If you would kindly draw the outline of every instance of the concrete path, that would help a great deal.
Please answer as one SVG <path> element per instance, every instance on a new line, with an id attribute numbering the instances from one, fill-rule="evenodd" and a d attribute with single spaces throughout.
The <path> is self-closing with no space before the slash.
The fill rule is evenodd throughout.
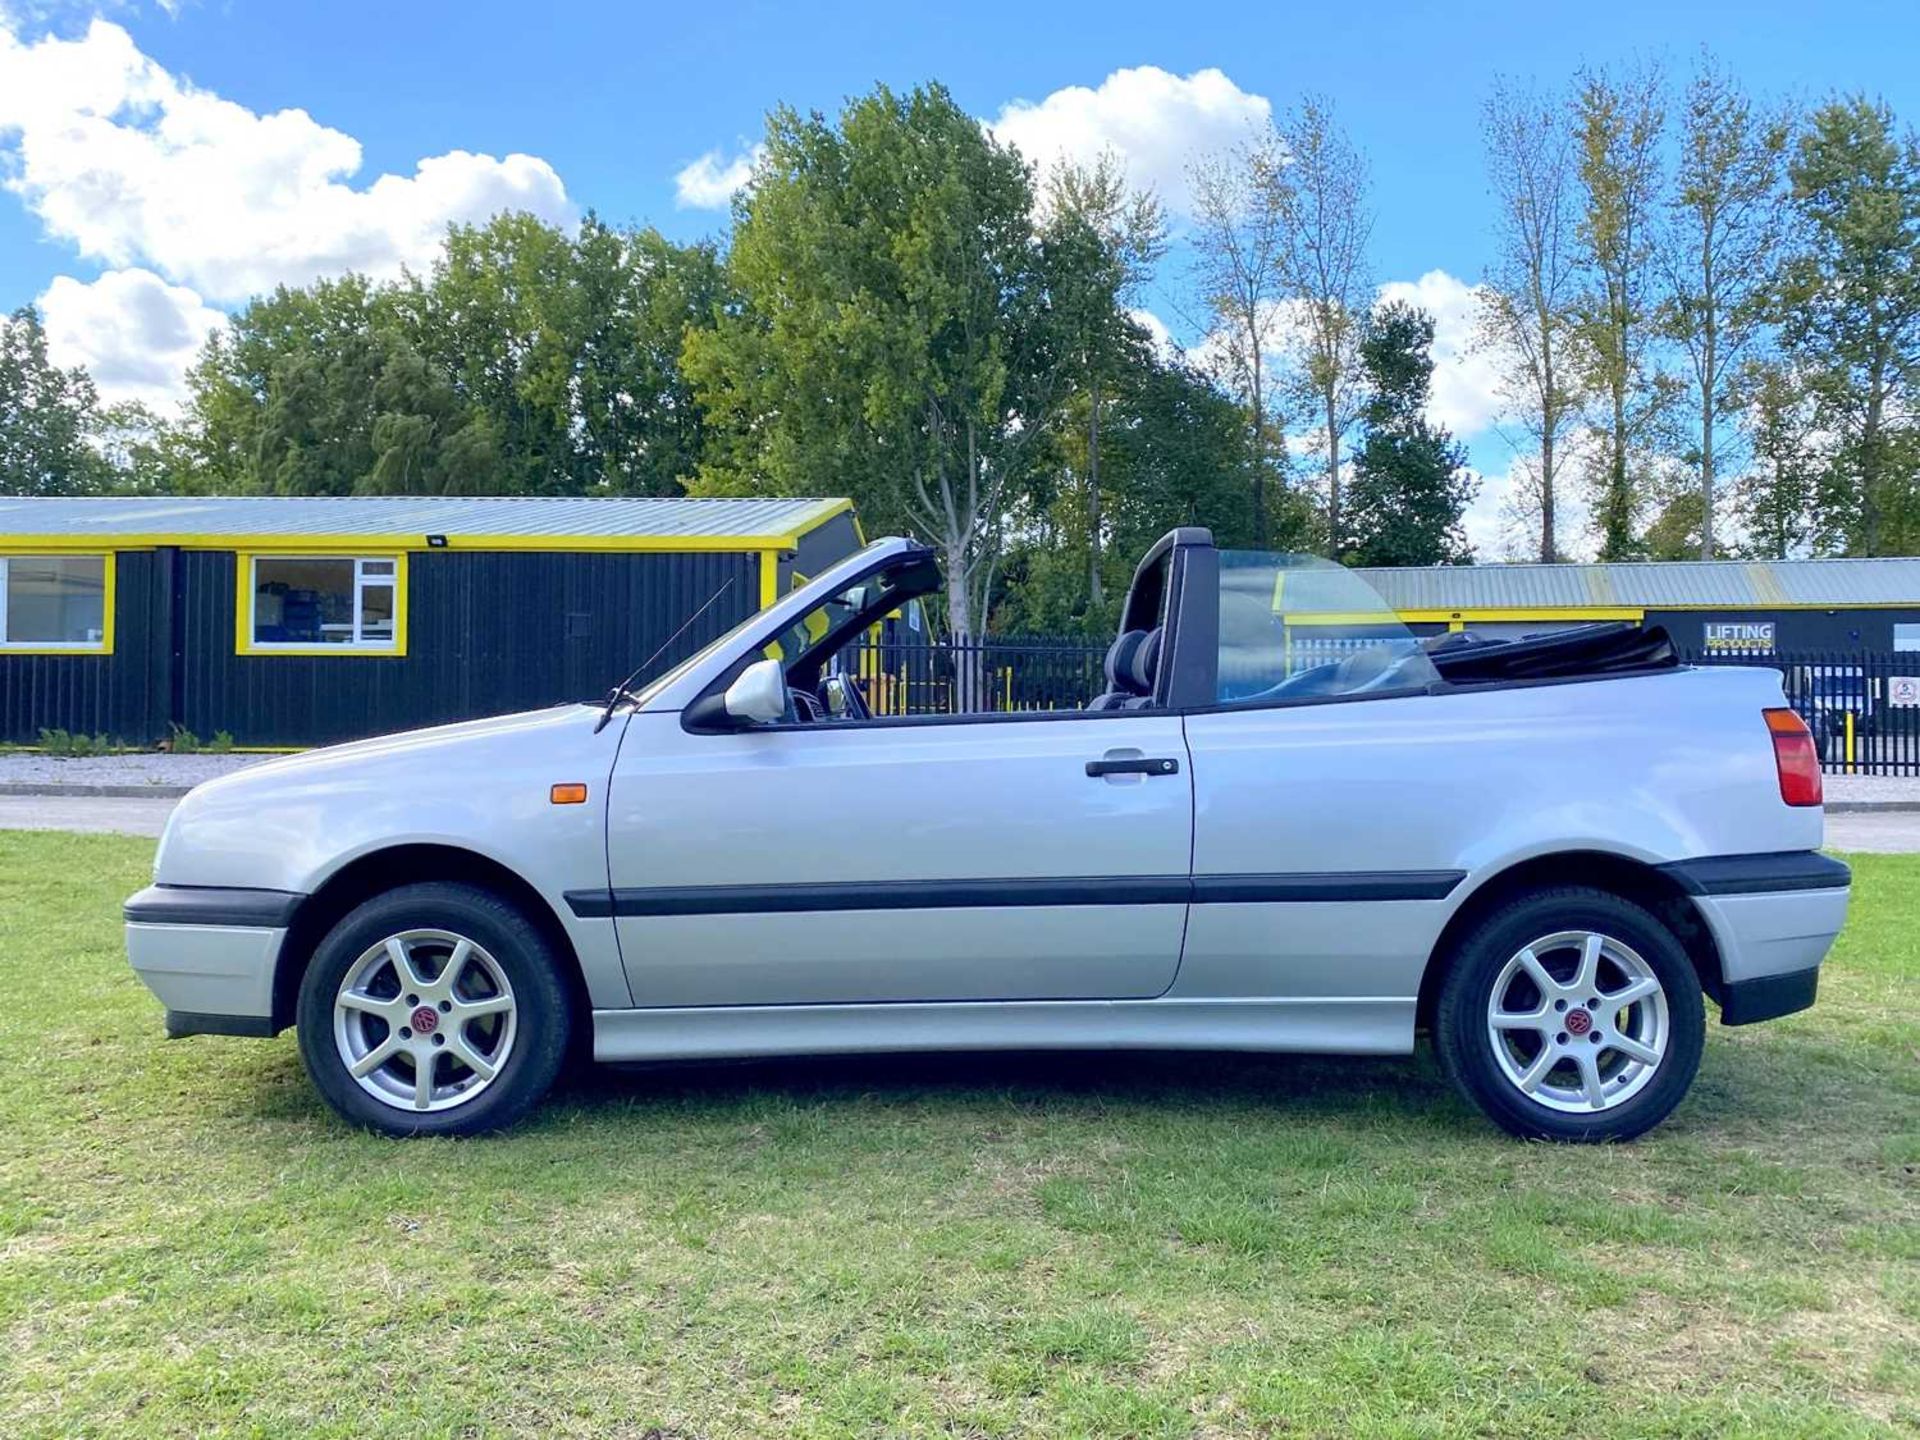
<path id="1" fill-rule="evenodd" d="M 1903 853 L 1920 852 L 1920 809 L 1889 810 L 1828 814 L 1826 828 L 1826 844 L 1833 850 L 1878 853 Z"/>
<path id="2" fill-rule="evenodd" d="M 61 795 L 49 796 L 0 795 L 0 829 L 59 830 L 85 832 L 114 832 L 157 838 L 177 801 L 173 798 L 135 798 Z"/>

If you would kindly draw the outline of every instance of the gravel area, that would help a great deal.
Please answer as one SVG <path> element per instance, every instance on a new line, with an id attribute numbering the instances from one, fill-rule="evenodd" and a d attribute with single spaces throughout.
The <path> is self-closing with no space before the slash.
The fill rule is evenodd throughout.
<path id="1" fill-rule="evenodd" d="M 35 753 L 0 753 L 0 789 L 11 785 L 140 786 L 186 788 L 271 757 L 261 755 L 134 753 L 120 755 L 65 758 Z"/>

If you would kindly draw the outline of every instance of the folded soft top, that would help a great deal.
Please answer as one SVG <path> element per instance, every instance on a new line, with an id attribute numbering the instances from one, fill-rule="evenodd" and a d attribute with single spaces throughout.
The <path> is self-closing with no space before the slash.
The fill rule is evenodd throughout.
<path id="1" fill-rule="evenodd" d="M 1680 660 L 1664 627 L 1617 622 L 1602 622 L 1508 640 L 1480 637 L 1464 630 L 1438 637 L 1427 643 L 1429 658 L 1444 679 L 1454 683 L 1566 678 L 1676 668 Z"/>

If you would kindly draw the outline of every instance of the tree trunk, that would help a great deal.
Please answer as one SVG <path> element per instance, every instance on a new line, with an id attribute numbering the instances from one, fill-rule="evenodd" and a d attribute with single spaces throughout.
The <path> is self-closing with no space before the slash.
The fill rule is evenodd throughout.
<path id="1" fill-rule="evenodd" d="M 1554 493 L 1555 437 L 1559 415 L 1555 389 L 1551 339 L 1547 322 L 1542 318 L 1542 374 L 1544 378 L 1541 435 L 1541 470 L 1540 474 L 1541 522 L 1540 563 L 1553 563 L 1557 558 Z"/>
<path id="2" fill-rule="evenodd" d="M 1264 415 L 1262 377 L 1262 360 L 1259 348 L 1257 330 L 1250 326 L 1249 336 L 1252 347 L 1252 433 L 1254 545 L 1256 549 L 1264 549 L 1267 542 L 1264 455 Z"/>
<path id="3" fill-rule="evenodd" d="M 949 703 L 953 714 L 972 713 L 977 707 L 980 688 L 973 622 L 965 537 L 950 531 L 944 540 L 947 606 L 950 650 L 953 666 L 953 688 Z"/>
<path id="4" fill-rule="evenodd" d="M 1861 432 L 1861 524 L 1865 556 L 1879 555 L 1881 519 L 1880 510 L 1882 476 L 1881 435 L 1885 397 L 1883 364 L 1877 351 L 1869 367 L 1868 401 Z"/>
<path id="5" fill-rule="evenodd" d="M 1336 425 L 1336 393 L 1331 383 L 1324 393 L 1327 428 L 1329 491 L 1329 557 L 1338 561 L 1342 551 L 1339 437 Z"/>
<path id="6" fill-rule="evenodd" d="M 1087 513 L 1089 558 L 1089 610 L 1096 615 L 1103 605 L 1101 530 L 1101 496 L 1099 462 L 1101 390 L 1097 376 L 1092 382 L 1090 410 Z"/>
<path id="7" fill-rule="evenodd" d="M 1701 540 L 1701 559 L 1712 560 L 1715 552 L 1714 515 L 1715 506 L 1714 403 L 1717 386 L 1717 349 L 1713 305 L 1710 299 L 1704 319 L 1702 373 L 1701 494 L 1703 509 Z"/>

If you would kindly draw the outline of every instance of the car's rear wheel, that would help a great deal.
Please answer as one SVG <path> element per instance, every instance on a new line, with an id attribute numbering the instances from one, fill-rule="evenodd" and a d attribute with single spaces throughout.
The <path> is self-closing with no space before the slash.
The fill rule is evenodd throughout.
<path id="1" fill-rule="evenodd" d="M 515 907 L 486 890 L 456 883 L 408 885 L 367 901 L 345 916 L 320 943 L 300 987 L 297 1025 L 302 1056 L 316 1087 L 337 1112 L 356 1124 L 394 1135 L 464 1135 L 505 1127 L 522 1117 L 550 1089 L 566 1054 L 570 1018 L 567 994 L 550 947 L 536 926 Z"/>
<path id="2" fill-rule="evenodd" d="M 1640 1135 L 1667 1117 L 1688 1091 L 1702 1055 L 1705 1025 L 1701 987 L 1691 962 L 1672 932 L 1646 909 L 1619 896 L 1583 887 L 1566 887 L 1523 896 L 1488 916 L 1462 941 L 1443 982 L 1434 1017 L 1434 1039 L 1443 1067 L 1460 1090 L 1499 1126 L 1521 1137 L 1573 1141 L 1623 1140 Z"/>

